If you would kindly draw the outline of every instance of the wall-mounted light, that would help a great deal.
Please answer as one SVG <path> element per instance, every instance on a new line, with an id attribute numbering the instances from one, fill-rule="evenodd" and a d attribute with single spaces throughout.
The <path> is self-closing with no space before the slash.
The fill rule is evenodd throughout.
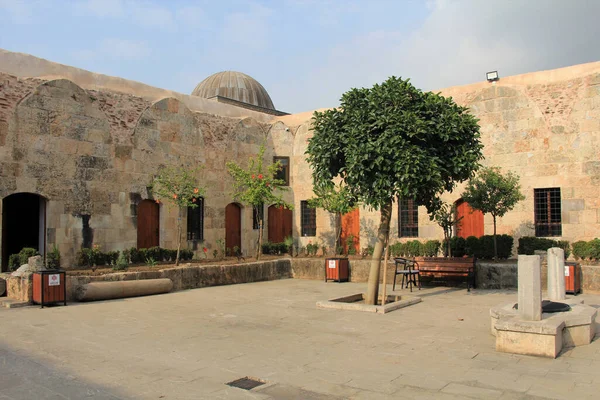
<path id="1" fill-rule="evenodd" d="M 499 80 L 499 76 L 497 71 L 486 72 L 486 78 L 488 82 L 493 82 Z"/>

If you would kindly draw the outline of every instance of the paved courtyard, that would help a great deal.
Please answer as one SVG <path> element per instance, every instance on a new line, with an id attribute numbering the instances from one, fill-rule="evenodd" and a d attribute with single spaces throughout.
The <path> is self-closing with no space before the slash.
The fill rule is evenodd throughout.
<path id="1" fill-rule="evenodd" d="M 556 360 L 496 353 L 493 338 L 489 332 L 489 306 L 516 300 L 516 292 L 473 291 L 445 288 L 429 289 L 416 293 L 424 298 L 419 304 L 384 315 L 347 311 L 317 310 L 316 301 L 365 290 L 365 284 L 289 280 L 198 289 L 157 296 L 47 308 L 0 309 L 0 399 L 356 399 L 596 399 L 600 397 L 600 339 L 589 345 L 566 351 Z M 224 383 L 246 376 L 260 378 L 268 383 L 251 391 L 228 387 Z M 588 305 L 600 305 L 600 296 L 582 295 Z"/>

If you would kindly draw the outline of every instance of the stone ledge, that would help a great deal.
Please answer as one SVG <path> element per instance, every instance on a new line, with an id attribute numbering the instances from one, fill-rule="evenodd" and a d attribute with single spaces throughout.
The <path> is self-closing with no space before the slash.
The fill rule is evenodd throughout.
<path id="1" fill-rule="evenodd" d="M 356 311 L 371 312 L 383 314 L 418 303 L 423 300 L 419 297 L 410 297 L 402 298 L 405 296 L 387 295 L 388 300 L 392 300 L 392 302 L 381 306 L 379 305 L 369 305 L 356 302 L 364 300 L 365 295 L 361 293 L 351 295 L 333 299 L 326 301 L 320 301 L 316 303 L 317 308 L 322 308 L 348 310 Z"/>
<path id="2" fill-rule="evenodd" d="M 554 336 L 565 327 L 564 321 L 557 319 L 543 319 L 540 321 L 530 321 L 524 320 L 516 316 L 511 316 L 500 319 L 495 326 L 497 332 L 506 331 L 528 333 L 532 333 L 540 335 L 552 335 Z"/>

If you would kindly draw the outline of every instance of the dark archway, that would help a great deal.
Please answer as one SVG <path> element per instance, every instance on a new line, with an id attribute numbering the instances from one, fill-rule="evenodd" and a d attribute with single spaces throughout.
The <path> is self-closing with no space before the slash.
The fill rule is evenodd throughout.
<path id="1" fill-rule="evenodd" d="M 465 238 L 472 236 L 480 237 L 484 235 L 484 217 L 481 211 L 472 209 L 468 203 L 461 199 L 455 202 L 456 208 L 456 216 L 457 220 L 462 217 L 457 225 L 456 236 Z"/>
<path id="2" fill-rule="evenodd" d="M 228 253 L 233 252 L 234 247 L 238 247 L 241 252 L 241 207 L 235 203 L 231 203 L 226 206 L 225 215 L 226 239 L 225 237 L 226 250 Z"/>
<path id="3" fill-rule="evenodd" d="M 45 254 L 46 236 L 46 199 L 36 194 L 28 193 L 18 193 L 5 197 L 2 201 L 2 260 L 1 271 L 8 271 L 8 260 L 10 255 L 19 253 L 22 248 L 29 247 L 37 249 L 41 255 Z"/>
<path id="4" fill-rule="evenodd" d="M 142 200 L 137 207 L 137 248 L 149 248 L 159 246 L 159 204 L 151 200 Z"/>
<path id="5" fill-rule="evenodd" d="M 292 228 L 293 218 L 292 211 L 282 206 L 273 205 L 268 208 L 268 240 L 272 243 L 280 243 L 284 242 L 285 238 L 292 235 Z"/>

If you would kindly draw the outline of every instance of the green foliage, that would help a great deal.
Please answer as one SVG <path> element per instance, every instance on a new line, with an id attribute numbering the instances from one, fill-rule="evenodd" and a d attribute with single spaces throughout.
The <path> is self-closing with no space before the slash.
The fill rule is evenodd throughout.
<path id="1" fill-rule="evenodd" d="M 54 244 L 51 251 L 47 253 L 46 258 L 46 262 L 47 268 L 54 270 L 56 270 L 60 269 L 61 261 L 61 255 L 59 250 L 55 243 Z"/>
<path id="2" fill-rule="evenodd" d="M 127 269 L 129 265 L 128 254 L 128 250 L 123 250 L 119 255 L 117 260 L 113 267 L 113 270 L 121 271 Z"/>
<path id="3" fill-rule="evenodd" d="M 347 186 L 342 184 L 336 185 L 331 182 L 325 184 L 320 186 L 315 186 L 313 190 L 316 196 L 316 197 L 308 200 L 309 206 L 312 208 L 321 208 L 335 215 L 336 222 L 335 233 L 335 245 L 340 246 L 341 226 L 341 216 L 351 211 L 357 207 L 357 203 Z"/>
<path id="4" fill-rule="evenodd" d="M 328 250 L 327 246 L 323 246 L 321 247 L 322 253 L 322 255 L 325 256 L 327 255 L 327 250 Z"/>
<path id="5" fill-rule="evenodd" d="M 283 254 L 290 251 L 290 247 L 284 242 L 280 243 L 272 243 L 268 241 L 263 243 L 262 248 L 262 254 L 266 254 L 273 255 Z"/>
<path id="6" fill-rule="evenodd" d="M 181 249 L 180 252 L 180 258 L 185 261 L 189 261 L 193 259 L 194 254 L 193 250 L 187 249 Z"/>
<path id="7" fill-rule="evenodd" d="M 275 191 L 283 192 L 288 190 L 284 180 L 276 179 L 276 173 L 282 168 L 279 162 L 271 164 L 265 169 L 263 165 L 265 146 L 261 145 L 258 155 L 254 158 L 249 159 L 247 167 L 243 168 L 233 161 L 227 162 L 227 168 L 234 181 L 233 184 L 233 196 L 235 200 L 247 205 L 254 207 L 261 207 L 265 204 L 271 204 L 287 208 L 291 210 L 293 205 L 284 201 L 281 193 L 276 194 Z M 262 237 L 263 229 L 259 229 L 258 233 L 256 258 L 259 259 L 262 249 Z M 263 227 L 264 223 L 261 217 L 259 221 L 259 226 Z"/>
<path id="8" fill-rule="evenodd" d="M 479 238 L 472 236 L 465 239 L 465 246 L 464 253 L 470 257 L 475 257 L 481 259 L 494 259 L 494 242 L 493 235 L 485 235 Z M 498 253 L 498 258 L 503 259 L 507 259 L 512 255 L 512 251 L 514 240 L 512 236 L 503 234 L 504 235 L 497 235 Z"/>
<path id="9" fill-rule="evenodd" d="M 589 242 L 583 241 L 578 241 L 573 243 L 572 244 L 572 251 L 573 255 L 576 260 L 581 260 L 590 259 L 590 251 L 589 251 L 591 247 L 587 247 Z"/>
<path id="10" fill-rule="evenodd" d="M 490 214 L 494 217 L 502 217 L 518 203 L 526 198 L 520 191 L 519 177 L 510 171 L 504 176 L 498 167 L 488 167 L 480 170 L 477 176 L 470 179 L 461 197 L 465 201 L 474 209 L 480 210 L 484 214 Z"/>
<path id="11" fill-rule="evenodd" d="M 347 251 L 349 255 L 354 255 L 356 254 L 355 241 L 355 236 L 351 234 L 346 238 L 346 245 Z"/>
<path id="12" fill-rule="evenodd" d="M 219 248 L 220 254 L 220 258 L 222 258 L 226 256 L 226 244 L 224 239 L 220 239 L 216 240 L 217 247 Z M 216 256 L 215 257 L 216 259 Z"/>
<path id="13" fill-rule="evenodd" d="M 188 168 L 182 166 L 178 167 L 163 167 L 154 178 L 152 185 L 152 192 L 157 202 L 163 201 L 178 207 L 179 215 L 177 222 L 177 248 L 181 250 L 181 215 L 184 209 L 198 207 L 196 198 L 204 196 L 205 188 L 199 185 L 199 174 L 202 167 Z M 150 258 L 161 259 L 163 255 L 151 253 L 151 255 L 142 259 Z M 176 255 L 175 260 L 175 265 L 179 265 L 179 259 Z"/>
<path id="14" fill-rule="evenodd" d="M 319 245 L 315 243 L 316 244 L 313 244 L 309 242 L 309 243 L 306 247 L 307 254 L 310 255 L 316 255 L 319 248 Z"/>
<path id="15" fill-rule="evenodd" d="M 430 219 L 434 220 L 443 230 L 444 236 L 444 247 L 443 251 L 445 256 L 449 256 L 451 251 L 448 247 L 448 245 L 452 236 L 452 232 L 454 228 L 459 226 L 461 221 L 464 217 L 456 218 L 456 208 L 454 205 L 450 205 L 446 203 L 441 203 L 440 206 L 434 213 L 430 214 Z"/>
<path id="16" fill-rule="evenodd" d="M 20 250 L 19 253 L 15 254 L 9 256 L 9 261 L 8 263 L 10 272 L 17 269 L 21 266 L 27 264 L 29 257 L 33 257 L 41 254 L 37 250 L 33 248 L 29 248 L 25 247 Z"/>
<path id="17" fill-rule="evenodd" d="M 157 265 L 157 261 L 154 258 L 150 257 L 146 259 L 146 265 L 151 266 L 155 266 Z"/>
<path id="18" fill-rule="evenodd" d="M 518 254 L 533 255 L 536 250 L 541 250 L 545 251 L 552 247 L 559 247 L 563 249 L 565 253 L 565 258 L 569 257 L 570 251 L 570 245 L 568 241 L 561 241 L 544 238 L 532 237 L 520 237 L 519 240 L 518 250 Z"/>
<path id="19" fill-rule="evenodd" d="M 448 256 L 447 251 L 448 247 L 447 244 L 449 240 L 449 245 L 452 257 L 463 257 L 466 253 L 466 242 L 465 238 L 459 237 L 452 237 L 452 238 L 444 240 L 444 256 Z"/>
<path id="20" fill-rule="evenodd" d="M 459 106 L 451 99 L 434 93 L 418 90 L 408 80 L 392 77 L 386 81 L 369 89 L 352 89 L 342 95 L 340 108 L 314 113 L 313 119 L 314 136 L 309 140 L 307 152 L 316 188 L 331 186 L 334 178 L 340 177 L 354 199 L 377 209 L 399 197 L 416 198 L 432 212 L 439 206 L 438 198 L 445 191 L 451 190 L 457 182 L 469 179 L 482 158 L 479 127 L 475 118 L 468 113 L 467 108 Z"/>
<path id="21" fill-rule="evenodd" d="M 591 260 L 599 260 L 600 258 L 600 239 L 597 238 L 587 242 L 586 251 L 587 258 Z"/>
<path id="22" fill-rule="evenodd" d="M 424 255 L 424 256 L 429 257 L 435 257 L 438 255 L 440 247 L 441 247 L 441 242 L 437 240 L 429 240 L 424 243 L 423 249 Z"/>
<path id="23" fill-rule="evenodd" d="M 374 251 L 374 247 L 369 245 L 369 246 L 366 247 L 362 249 L 361 254 L 362 257 L 372 256 Z M 342 249 L 343 251 L 343 248 Z"/>
<path id="24" fill-rule="evenodd" d="M 217 249 L 214 249 L 213 252 L 213 257 L 216 259 L 218 257 L 219 253 Z"/>

